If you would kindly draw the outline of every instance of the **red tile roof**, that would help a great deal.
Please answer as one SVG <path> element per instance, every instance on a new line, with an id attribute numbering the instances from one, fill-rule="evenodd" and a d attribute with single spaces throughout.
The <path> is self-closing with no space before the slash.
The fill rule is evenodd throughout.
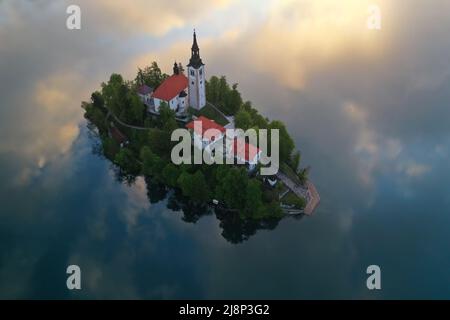
<path id="1" fill-rule="evenodd" d="M 201 132 L 196 132 L 196 133 L 209 140 L 213 140 L 214 136 L 211 132 L 205 132 L 210 129 L 214 129 L 218 130 L 223 133 L 225 133 L 226 129 L 222 126 L 211 120 L 203 116 L 200 116 L 199 118 L 187 124 L 186 127 L 189 129 L 198 130 L 199 128 L 195 128 L 195 124 L 197 121 L 197 126 L 200 127 L 200 123 L 201 125 Z"/>
<path id="2" fill-rule="evenodd" d="M 241 139 L 238 144 L 238 140 L 236 137 L 232 146 L 232 153 L 234 156 L 238 156 L 239 158 L 243 159 L 248 162 L 253 160 L 257 154 L 261 151 L 260 149 L 251 144 L 245 143 L 245 141 Z"/>
<path id="3" fill-rule="evenodd" d="M 178 95 L 184 90 L 188 87 L 188 78 L 183 74 L 174 74 L 168 78 L 154 91 L 153 96 L 155 98 L 160 99 L 165 101 L 169 101 L 174 98 Z"/>

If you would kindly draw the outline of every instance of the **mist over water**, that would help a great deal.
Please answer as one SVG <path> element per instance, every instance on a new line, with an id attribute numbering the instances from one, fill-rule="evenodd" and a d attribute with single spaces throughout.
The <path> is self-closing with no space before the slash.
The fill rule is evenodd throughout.
<path id="1" fill-rule="evenodd" d="M 450 298 L 449 204 L 450 76 L 449 4 L 444 1 L 397 1 L 393 4 L 380 3 L 384 16 L 382 31 L 374 34 L 364 30 L 365 1 L 343 1 L 339 9 L 330 1 L 247 2 L 217 1 L 186 15 L 199 1 L 176 1 L 170 8 L 155 2 L 153 11 L 166 19 L 140 19 L 149 4 L 145 1 L 128 2 L 80 1 L 84 16 L 82 31 L 68 31 L 65 27 L 67 1 L 2 1 L 0 5 L 0 204 L 0 298 L 145 298 L 150 299 L 199 298 Z M 302 154 L 302 165 L 312 167 L 311 177 L 321 195 L 321 204 L 312 218 L 282 219 L 276 227 L 258 231 L 241 243 L 230 242 L 223 225 L 212 212 L 197 212 L 188 207 L 183 214 L 173 203 L 173 194 L 161 195 L 141 177 L 130 185 L 119 181 L 110 162 L 94 153 L 98 141 L 89 133 L 80 106 L 114 71 L 132 79 L 138 67 L 156 59 L 166 73 L 175 60 L 187 63 L 193 26 L 198 31 L 201 53 L 208 75 L 226 75 L 230 83 L 238 82 L 241 93 L 265 116 L 284 121 Z M 69 292 L 66 287 L 66 267 L 74 263 L 82 268 L 82 292 Z M 366 289 L 366 268 L 373 263 L 382 267 L 382 290 L 374 293 Z M 333 25 L 333 19 L 322 18 L 328 8 L 348 23 Z"/>

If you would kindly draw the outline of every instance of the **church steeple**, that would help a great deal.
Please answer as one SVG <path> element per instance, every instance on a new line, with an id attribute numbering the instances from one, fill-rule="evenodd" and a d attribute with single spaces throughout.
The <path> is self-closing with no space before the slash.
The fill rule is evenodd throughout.
<path id="1" fill-rule="evenodd" d="M 194 54 L 198 54 L 199 56 L 199 49 L 197 41 L 196 32 L 194 28 L 193 39 L 192 52 L 193 56 Z"/>
<path id="2" fill-rule="evenodd" d="M 194 29 L 193 38 L 193 44 L 191 50 L 191 56 L 190 61 L 188 67 L 193 67 L 197 69 L 203 65 L 204 65 L 202 61 L 200 56 L 200 52 L 199 47 L 197 41 L 196 32 Z"/>
<path id="3" fill-rule="evenodd" d="M 197 110 L 202 109 L 206 104 L 206 86 L 205 88 L 206 80 L 205 67 L 200 56 L 200 52 L 197 40 L 197 35 L 194 29 L 193 38 L 193 43 L 191 49 L 191 57 L 189 63 L 187 67 L 187 74 L 189 81 L 189 106 Z"/>

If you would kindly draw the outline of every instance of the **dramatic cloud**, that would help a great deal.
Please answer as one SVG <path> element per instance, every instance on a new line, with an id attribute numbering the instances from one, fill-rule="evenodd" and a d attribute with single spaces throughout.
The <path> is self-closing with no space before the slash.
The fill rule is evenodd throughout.
<path id="1" fill-rule="evenodd" d="M 176 0 L 168 2 L 163 1 L 133 0 L 129 1 L 113 0 L 108 0 L 90 1 L 84 0 L 78 2 L 87 19 L 87 27 L 101 28 L 102 32 L 111 35 L 116 32 L 124 33 L 131 36 L 149 34 L 155 36 L 161 36 L 174 29 L 184 27 L 188 24 L 191 29 L 194 24 L 199 23 L 203 16 L 213 10 L 226 8 L 233 0 L 220 0 L 206 1 L 196 0 Z"/>

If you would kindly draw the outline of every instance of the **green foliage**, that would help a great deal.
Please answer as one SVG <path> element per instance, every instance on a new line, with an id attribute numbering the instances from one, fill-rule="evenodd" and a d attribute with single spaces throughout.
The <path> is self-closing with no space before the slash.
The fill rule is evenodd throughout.
<path id="1" fill-rule="evenodd" d="M 130 83 L 125 82 L 120 74 L 112 74 L 108 83 L 102 83 L 102 96 L 105 106 L 124 122 L 128 123 L 141 125 L 144 122 L 145 108 L 135 91 L 131 90 Z"/>
<path id="2" fill-rule="evenodd" d="M 234 167 L 228 170 L 220 169 L 217 173 L 217 178 L 218 184 L 216 188 L 216 197 L 220 200 L 224 201 L 228 207 L 235 209 L 244 209 L 246 202 L 246 194 L 245 190 L 247 189 L 248 177 L 246 170 L 243 168 L 238 168 Z"/>
<path id="3" fill-rule="evenodd" d="M 104 137 L 103 135 L 101 139 L 102 141 L 102 146 L 103 154 L 109 159 L 114 159 L 114 157 L 120 148 L 117 142 L 113 139 L 106 135 Z"/>
<path id="4" fill-rule="evenodd" d="M 279 146 L 280 162 L 285 162 L 291 165 L 292 161 L 291 156 L 295 146 L 293 139 L 290 136 L 284 124 L 280 121 L 272 121 L 270 124 L 270 129 L 279 129 Z"/>
<path id="5" fill-rule="evenodd" d="M 106 133 L 108 129 L 106 120 L 106 116 L 102 110 L 99 108 L 93 106 L 95 105 L 88 103 L 83 104 L 85 111 L 85 118 L 92 122 L 98 129 L 100 133 Z"/>
<path id="6" fill-rule="evenodd" d="M 305 184 L 308 180 L 309 171 L 306 167 L 305 169 L 301 169 L 298 174 L 298 177 L 301 183 L 301 184 Z"/>
<path id="7" fill-rule="evenodd" d="M 263 210 L 257 218 L 280 218 L 284 215 L 282 210 L 277 200 L 265 206 Z"/>
<path id="8" fill-rule="evenodd" d="M 261 129 L 266 129 L 269 127 L 269 123 L 268 119 L 259 114 L 257 110 L 253 108 L 251 102 L 247 101 L 242 105 L 241 110 L 245 111 L 249 114 L 251 118 L 252 126 Z"/>
<path id="9" fill-rule="evenodd" d="M 121 114 L 123 106 L 125 102 L 126 91 L 126 87 L 123 79 L 121 75 L 117 74 L 112 74 L 108 82 L 109 83 L 102 83 L 102 96 L 104 100 L 105 105 L 113 112 L 118 116 Z"/>
<path id="10" fill-rule="evenodd" d="M 297 209 L 303 209 L 306 205 L 306 200 L 303 198 L 299 197 L 293 193 L 291 192 L 290 191 L 282 200 L 282 202 L 286 205 L 292 205 Z"/>
<path id="11" fill-rule="evenodd" d="M 246 215 L 251 217 L 259 212 L 263 204 L 262 201 L 262 188 L 261 184 L 258 180 L 252 179 L 248 181 L 247 188 L 246 187 L 245 209 Z"/>
<path id="12" fill-rule="evenodd" d="M 162 102 L 160 106 L 159 125 L 160 128 L 167 132 L 171 134 L 174 130 L 178 128 L 178 125 L 175 118 L 176 116 L 176 112 L 171 109 L 170 108 L 166 102 Z"/>
<path id="13" fill-rule="evenodd" d="M 127 172 L 132 174 L 136 174 L 140 171 L 140 167 L 136 160 L 134 155 L 131 150 L 130 150 L 126 148 L 122 148 L 115 156 L 114 161 L 121 169 Z"/>
<path id="14" fill-rule="evenodd" d="M 235 124 L 236 128 L 240 128 L 241 129 L 246 130 L 252 127 L 252 119 L 249 113 L 246 111 L 242 109 L 236 114 L 235 119 Z"/>
<path id="15" fill-rule="evenodd" d="M 94 91 L 91 96 L 91 100 L 92 104 L 95 108 L 102 109 L 104 108 L 104 100 L 102 94 L 98 91 Z"/>
<path id="16" fill-rule="evenodd" d="M 292 169 L 296 172 L 299 170 L 301 159 L 301 155 L 299 151 L 296 151 L 292 157 L 291 164 Z"/>
<path id="17" fill-rule="evenodd" d="M 172 187 L 176 187 L 178 179 L 181 173 L 178 167 L 171 163 L 168 163 L 164 168 L 162 172 L 162 176 L 164 181 L 168 186 Z"/>
<path id="18" fill-rule="evenodd" d="M 229 123 L 227 119 L 219 112 L 214 108 L 210 105 L 208 104 L 200 110 L 198 110 L 191 108 L 188 109 L 191 114 L 197 116 L 197 117 L 202 116 L 206 117 L 214 121 L 223 126 L 225 126 Z"/>
<path id="19" fill-rule="evenodd" d="M 145 105 L 142 102 L 138 96 L 130 91 L 131 92 L 128 92 L 129 96 L 130 110 L 129 116 L 130 120 L 134 123 L 141 124 L 143 123 L 146 109 Z"/>
<path id="20" fill-rule="evenodd" d="M 229 208 L 238 210 L 242 219 L 256 219 L 277 218 L 283 215 L 279 205 L 279 189 L 265 188 L 259 180 L 249 177 L 245 168 L 228 166 L 185 165 L 177 166 L 168 161 L 173 144 L 170 140 L 171 132 L 179 127 L 175 117 L 175 112 L 164 102 L 160 107 L 160 117 L 153 119 L 146 117 L 145 106 L 136 94 L 135 86 L 145 84 L 154 88 L 158 87 L 168 76 L 163 74 L 155 62 L 149 67 L 139 71 L 134 84 L 127 82 L 118 74 L 112 74 L 108 82 L 102 84 L 102 91 L 91 94 L 91 102 L 83 105 L 86 111 L 85 116 L 98 127 L 101 135 L 104 154 L 115 162 L 121 169 L 133 174 L 141 173 L 152 177 L 152 181 L 181 189 L 183 195 L 197 202 L 206 202 L 213 196 Z M 280 129 L 280 160 L 289 176 L 295 176 L 295 181 L 306 182 L 308 170 L 298 171 L 301 158 L 300 153 L 294 152 L 295 146 L 283 123 L 279 121 L 271 122 L 256 111 L 250 102 L 243 103 L 237 84 L 230 86 L 225 77 L 212 77 L 206 84 L 207 101 L 211 102 L 225 114 L 235 116 L 236 127 L 246 130 L 250 128 L 261 129 Z M 107 136 L 109 124 L 105 121 L 108 109 L 124 122 L 149 127 L 148 131 L 139 131 L 121 127 L 121 131 L 129 137 L 131 142 L 127 148 L 120 149 L 116 141 Z M 225 126 L 228 122 L 226 118 L 214 108 L 208 105 L 201 110 L 191 112 L 198 116 L 203 115 Z M 294 198 L 292 200 L 296 207 L 304 205 L 304 199 Z M 142 163 L 135 157 L 138 152 Z"/>
<path id="21" fill-rule="evenodd" d="M 163 169 L 164 168 L 166 163 L 147 146 L 146 146 L 141 149 L 140 156 L 142 163 L 142 173 L 147 176 L 153 176 L 158 178 L 161 174 Z"/>
<path id="22" fill-rule="evenodd" d="M 231 90 L 226 93 L 225 98 L 225 109 L 227 114 L 233 115 L 237 113 L 241 106 L 243 102 L 242 99 L 240 92 L 238 90 L 238 85 L 236 82 L 234 85 L 233 83 Z"/>
<path id="23" fill-rule="evenodd" d="M 183 195 L 188 197 L 195 201 L 200 202 L 207 202 L 210 198 L 209 188 L 207 184 L 204 176 L 201 171 L 197 171 L 193 174 L 187 173 L 188 172 L 183 172 L 178 179 L 178 184 L 182 191 Z"/>
<path id="24" fill-rule="evenodd" d="M 220 78 L 214 76 L 209 79 L 206 83 L 206 96 L 207 100 L 217 106 L 221 111 L 227 115 L 234 115 L 238 111 L 242 104 L 242 100 L 241 95 L 238 90 L 238 85 L 234 84 L 231 88 L 228 84 L 225 75 Z"/>
<path id="25" fill-rule="evenodd" d="M 142 69 L 139 68 L 138 71 L 135 81 L 139 86 L 144 84 L 152 88 L 157 88 L 164 80 L 168 78 L 168 74 L 163 74 L 161 70 L 156 62 L 152 62 L 152 64 Z"/>
<path id="26" fill-rule="evenodd" d="M 167 157 L 170 155 L 172 143 L 170 139 L 171 135 L 170 133 L 164 130 L 153 128 L 149 130 L 148 139 L 148 143 L 150 147 L 155 153 L 161 157 Z"/>
<path id="27" fill-rule="evenodd" d="M 262 198 L 265 203 L 271 203 L 279 200 L 279 193 L 275 190 L 266 188 L 263 192 Z"/>

